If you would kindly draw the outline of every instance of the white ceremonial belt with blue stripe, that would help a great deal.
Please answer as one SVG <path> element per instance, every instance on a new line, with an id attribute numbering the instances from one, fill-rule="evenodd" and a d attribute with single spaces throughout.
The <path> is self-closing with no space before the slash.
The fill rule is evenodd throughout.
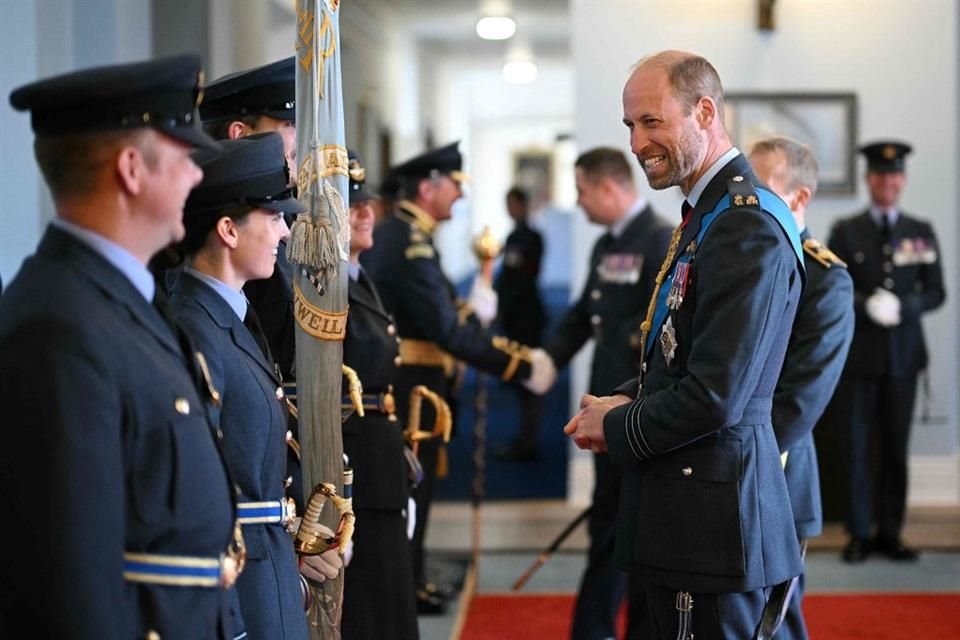
<path id="1" fill-rule="evenodd" d="M 221 573 L 222 557 L 202 557 L 126 552 L 122 555 L 124 561 L 123 572 L 124 579 L 131 582 L 171 586 L 219 588 L 222 584 Z"/>
<path id="2" fill-rule="evenodd" d="M 258 524 L 280 524 L 285 526 L 293 522 L 296 517 L 296 505 L 292 498 L 285 498 L 280 500 L 255 502 L 241 502 L 237 504 L 238 521 L 241 525 Z"/>

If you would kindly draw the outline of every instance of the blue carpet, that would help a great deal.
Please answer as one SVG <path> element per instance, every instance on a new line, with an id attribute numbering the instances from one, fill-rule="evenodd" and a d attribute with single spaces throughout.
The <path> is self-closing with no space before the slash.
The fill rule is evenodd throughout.
<path id="1" fill-rule="evenodd" d="M 471 499 L 475 468 L 473 461 L 474 446 L 475 402 L 479 377 L 487 390 L 486 443 L 484 492 L 486 500 L 503 500 L 549 498 L 566 498 L 568 442 L 561 430 L 569 417 L 569 375 L 566 369 L 561 372 L 554 386 L 544 399 L 544 411 L 539 433 L 539 458 L 529 462 L 502 462 L 492 455 L 497 446 L 509 444 L 517 432 L 519 417 L 519 401 L 513 387 L 489 375 L 478 375 L 473 369 L 469 369 L 457 397 L 454 435 L 448 447 L 450 474 L 436 485 L 436 500 L 461 501 Z M 547 287 L 542 292 L 548 319 L 546 336 L 569 306 L 569 290 L 565 287 Z M 458 289 L 467 288 L 462 284 Z"/>

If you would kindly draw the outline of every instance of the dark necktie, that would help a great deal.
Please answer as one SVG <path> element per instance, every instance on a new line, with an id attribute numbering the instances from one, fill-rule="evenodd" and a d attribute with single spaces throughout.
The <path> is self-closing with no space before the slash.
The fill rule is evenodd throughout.
<path id="1" fill-rule="evenodd" d="M 687 223 L 689 215 L 693 207 L 689 202 L 685 199 L 682 204 L 681 209 L 681 223 L 684 227 Z"/>
<path id="2" fill-rule="evenodd" d="M 244 324 L 250 332 L 267 361 L 272 366 L 274 363 L 265 334 L 264 333 L 258 317 L 252 306 L 248 302 L 247 311 L 244 318 Z"/>
<path id="3" fill-rule="evenodd" d="M 890 237 L 891 228 L 890 219 L 890 214 L 887 212 L 883 212 L 881 215 L 881 235 L 884 241 L 889 241 Z"/>

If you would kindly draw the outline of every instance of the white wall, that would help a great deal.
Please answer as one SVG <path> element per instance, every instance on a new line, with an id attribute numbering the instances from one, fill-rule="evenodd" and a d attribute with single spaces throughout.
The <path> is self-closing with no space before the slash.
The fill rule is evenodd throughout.
<path id="1" fill-rule="evenodd" d="M 576 136 L 581 148 L 608 143 L 630 151 L 622 117 L 621 91 L 632 64 L 642 56 L 667 48 L 692 50 L 705 56 L 715 65 L 727 91 L 853 91 L 859 96 L 859 140 L 893 137 L 909 141 L 915 148 L 908 162 L 908 185 L 902 197 L 903 209 L 932 221 L 940 239 L 948 296 L 945 306 L 925 321 L 931 351 L 932 415 L 944 418 L 939 424 L 916 425 L 912 442 L 911 503 L 960 503 L 958 392 L 958 264 L 957 183 L 958 47 L 958 3 L 947 0 L 926 2 L 853 0 L 841 3 L 825 0 L 781 0 L 775 4 L 777 31 L 764 34 L 755 28 L 756 3 L 751 0 L 646 0 L 642 2 L 571 0 L 572 43 L 576 76 Z M 813 234 L 825 239 L 832 221 L 866 204 L 862 161 L 858 165 L 858 189 L 856 198 L 817 198 L 807 217 Z M 657 207 L 670 217 L 679 207 L 680 191 L 652 192 L 643 185 Z M 938 474 L 936 482 L 926 471 Z"/>
<path id="2" fill-rule="evenodd" d="M 33 138 L 29 115 L 14 111 L 9 103 L 8 95 L 14 88 L 40 78 L 90 66 L 145 59 L 151 55 L 151 24 L 150 3 L 121 0 L 85 0 L 80 11 L 71 0 L 19 0 L 3 3 L 3 19 L 0 23 L 0 144 L 4 150 L 0 157 L 0 193 L 4 196 L 0 209 L 0 273 L 6 286 L 18 271 L 24 258 L 33 252 L 47 223 L 53 216 L 53 206 L 34 159 L 32 150 Z"/>
<path id="3" fill-rule="evenodd" d="M 538 78 L 527 85 L 514 85 L 503 81 L 501 73 L 502 59 L 475 60 L 448 56 L 433 67 L 426 81 L 425 99 L 432 100 L 435 141 L 439 145 L 459 139 L 470 181 L 466 187 L 467 197 L 456 210 L 454 219 L 441 227 L 437 239 L 445 269 L 452 280 L 460 279 L 476 268 L 476 262 L 464 241 L 478 235 L 486 225 L 503 241 L 513 225 L 505 211 L 504 197 L 513 180 L 512 165 L 514 152 L 532 148 L 553 150 L 558 135 L 572 132 L 573 78 L 568 60 L 540 60 Z M 572 180 L 572 166 L 555 166 L 554 170 L 559 179 Z"/>

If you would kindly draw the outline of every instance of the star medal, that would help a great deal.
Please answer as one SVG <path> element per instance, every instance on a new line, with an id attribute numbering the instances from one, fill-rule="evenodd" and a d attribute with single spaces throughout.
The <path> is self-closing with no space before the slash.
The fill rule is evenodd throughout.
<path id="1" fill-rule="evenodd" d="M 666 300 L 667 305 L 669 309 L 674 310 L 679 309 L 683 302 L 690 268 L 690 262 L 681 261 L 677 263 L 671 287 Z"/>
<path id="2" fill-rule="evenodd" d="M 676 349 L 678 345 L 676 338 L 674 327 L 672 323 L 672 317 L 668 317 L 662 329 L 660 339 L 661 349 L 663 353 L 667 366 L 670 366 L 675 356 Z"/>

